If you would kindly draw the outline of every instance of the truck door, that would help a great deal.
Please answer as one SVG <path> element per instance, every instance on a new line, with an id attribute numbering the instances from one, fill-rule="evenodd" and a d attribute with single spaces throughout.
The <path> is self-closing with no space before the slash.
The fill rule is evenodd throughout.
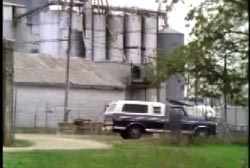
<path id="1" fill-rule="evenodd" d="M 181 130 L 181 119 L 183 115 L 183 114 L 180 108 L 174 108 L 176 107 L 172 108 L 174 107 L 170 108 L 169 113 L 170 122 L 169 123 L 169 129 L 172 131 L 176 131 Z"/>
<path id="2" fill-rule="evenodd" d="M 186 113 L 182 107 L 172 107 L 170 111 L 170 121 L 171 129 L 176 130 L 181 130 L 183 132 L 187 132 L 185 133 L 192 132 L 193 126 L 194 124 L 192 120 L 191 121 L 189 117 L 188 117 Z"/>

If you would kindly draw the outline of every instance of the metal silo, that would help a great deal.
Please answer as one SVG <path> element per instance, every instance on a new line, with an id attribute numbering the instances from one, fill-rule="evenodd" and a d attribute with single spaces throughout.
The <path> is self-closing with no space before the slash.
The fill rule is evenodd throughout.
<path id="1" fill-rule="evenodd" d="M 158 27 L 157 22 L 158 24 L 157 17 L 158 16 L 144 16 L 143 18 L 143 22 L 142 47 L 143 48 L 142 53 L 142 62 L 145 63 L 154 62 L 156 57 L 157 43 L 157 31 Z"/>
<path id="2" fill-rule="evenodd" d="M 132 15 L 125 15 L 125 53 L 127 61 L 125 62 L 136 64 L 141 64 L 141 16 L 134 14 L 130 14 Z"/>
<path id="3" fill-rule="evenodd" d="M 168 54 L 175 49 L 179 48 L 183 46 L 184 46 L 184 34 L 176 31 L 170 28 L 165 28 L 161 30 L 159 30 L 157 38 L 157 42 L 158 52 L 162 54 Z"/>
<path id="4" fill-rule="evenodd" d="M 124 44 L 124 16 L 118 15 L 108 15 L 107 18 L 108 29 L 107 32 L 108 36 L 107 37 L 107 44 L 108 48 L 107 52 L 108 58 L 111 62 L 121 62 L 123 61 L 124 53 L 124 48 L 123 50 Z"/>
<path id="5" fill-rule="evenodd" d="M 106 16 L 105 14 L 95 13 L 93 15 L 93 60 L 97 62 L 102 61 L 106 61 Z"/>
<path id="6" fill-rule="evenodd" d="M 166 56 L 172 52 L 172 51 L 181 47 L 184 45 L 184 34 L 169 28 L 164 28 L 166 29 L 163 29 L 158 32 L 157 41 L 158 53 L 159 53 Z M 184 99 L 184 77 L 179 74 L 175 74 L 177 75 L 173 75 L 167 82 L 166 80 L 166 100 L 172 100 L 183 101 Z"/>

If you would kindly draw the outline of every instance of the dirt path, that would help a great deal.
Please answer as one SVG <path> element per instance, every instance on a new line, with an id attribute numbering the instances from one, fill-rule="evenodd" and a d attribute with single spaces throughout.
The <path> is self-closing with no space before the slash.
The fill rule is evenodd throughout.
<path id="1" fill-rule="evenodd" d="M 68 136 L 66 137 L 62 135 L 58 135 L 40 134 L 15 134 L 15 138 L 18 139 L 26 140 L 30 141 L 34 143 L 32 146 L 28 147 L 4 147 L 3 150 L 5 152 L 13 152 L 24 151 L 43 150 L 47 150 L 66 149 L 64 150 L 71 149 L 105 149 L 110 148 L 113 146 L 112 145 L 101 142 L 95 141 L 96 140 L 74 138 L 73 136 Z"/>

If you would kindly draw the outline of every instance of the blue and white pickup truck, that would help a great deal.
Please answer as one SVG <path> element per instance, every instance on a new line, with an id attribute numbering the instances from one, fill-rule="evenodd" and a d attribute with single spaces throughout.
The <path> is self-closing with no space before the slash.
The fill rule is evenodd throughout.
<path id="1" fill-rule="evenodd" d="M 214 116 L 213 111 L 207 111 L 208 114 L 205 114 L 205 117 L 199 117 L 191 115 L 187 111 L 184 106 L 169 104 L 165 104 L 157 102 L 132 101 L 119 100 L 110 103 L 107 107 L 104 114 L 104 130 L 111 130 L 114 132 L 119 132 L 122 137 L 126 139 L 136 139 L 140 138 L 143 133 L 152 133 L 169 132 L 172 130 L 180 129 L 181 132 L 187 134 L 193 134 L 197 136 L 203 136 L 216 135 L 216 129 L 217 123 L 213 120 L 211 116 Z"/>

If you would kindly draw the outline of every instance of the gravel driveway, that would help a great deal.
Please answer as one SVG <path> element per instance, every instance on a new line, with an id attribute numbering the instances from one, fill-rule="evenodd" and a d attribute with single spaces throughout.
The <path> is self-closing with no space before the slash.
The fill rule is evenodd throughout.
<path id="1" fill-rule="evenodd" d="M 95 141 L 96 140 L 84 139 L 74 138 L 74 136 L 53 135 L 49 134 L 15 134 L 15 138 L 18 139 L 26 140 L 30 141 L 34 143 L 32 146 L 28 147 L 4 147 L 3 150 L 5 152 L 29 151 L 36 150 L 52 150 L 63 149 L 67 150 L 72 149 L 105 149 L 110 148 L 113 146 L 112 145 L 101 142 Z"/>

